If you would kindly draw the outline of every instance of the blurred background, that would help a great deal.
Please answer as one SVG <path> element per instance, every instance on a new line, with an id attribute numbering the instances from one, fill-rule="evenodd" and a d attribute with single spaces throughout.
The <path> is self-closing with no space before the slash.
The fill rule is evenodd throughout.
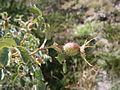
<path id="1" fill-rule="evenodd" d="M 47 62 L 46 64 L 42 64 L 41 67 L 42 72 L 45 79 L 46 89 L 47 90 L 120 90 L 120 1 L 118 0 L 0 0 L 0 13 L 7 12 L 10 17 L 11 15 L 10 22 L 11 23 L 16 23 L 12 20 L 18 16 L 19 15 L 23 16 L 23 21 L 27 20 L 30 16 L 35 16 L 36 18 L 37 14 L 32 13 L 32 7 L 35 6 L 41 10 L 42 15 L 45 21 L 41 21 L 38 23 L 40 28 L 35 28 L 37 29 L 31 33 L 34 34 L 36 38 L 38 38 L 40 43 L 39 46 L 41 45 L 45 37 L 48 39 L 47 44 L 45 44 L 49 46 L 55 42 L 58 44 L 62 45 L 70 41 L 72 42 L 72 41 L 82 45 L 86 39 L 89 40 L 93 38 L 95 39 L 89 44 L 95 47 L 91 48 L 87 48 L 86 51 L 86 58 L 89 62 L 93 64 L 94 67 L 91 67 L 86 64 L 79 55 L 74 57 L 65 57 L 66 61 L 66 62 L 61 64 L 56 59 L 56 57 L 60 57 L 57 59 L 61 59 L 63 58 L 59 55 L 58 55 L 56 51 L 52 49 L 49 49 L 49 54 L 52 58 L 53 60 L 52 62 L 48 61 Z M 42 25 L 41 22 L 43 22 L 47 24 L 46 26 Z M 47 30 L 42 30 L 45 29 Z"/>

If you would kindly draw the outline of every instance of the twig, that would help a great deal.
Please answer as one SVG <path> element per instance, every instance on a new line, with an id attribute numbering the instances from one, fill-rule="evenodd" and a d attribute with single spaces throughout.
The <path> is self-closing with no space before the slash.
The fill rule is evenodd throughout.
<path id="1" fill-rule="evenodd" d="M 39 51 L 47 49 L 48 48 L 39 48 L 37 49 L 29 54 L 29 55 L 33 55 Z"/>

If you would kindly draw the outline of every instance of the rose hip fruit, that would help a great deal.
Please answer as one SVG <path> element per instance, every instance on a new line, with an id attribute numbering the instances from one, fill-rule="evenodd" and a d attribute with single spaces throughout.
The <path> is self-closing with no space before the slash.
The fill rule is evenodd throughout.
<path id="1" fill-rule="evenodd" d="M 80 48 L 79 44 L 73 42 L 70 42 L 66 43 L 63 47 L 63 49 L 66 55 L 70 56 L 74 56 L 78 54 L 79 52 L 80 54 Z"/>

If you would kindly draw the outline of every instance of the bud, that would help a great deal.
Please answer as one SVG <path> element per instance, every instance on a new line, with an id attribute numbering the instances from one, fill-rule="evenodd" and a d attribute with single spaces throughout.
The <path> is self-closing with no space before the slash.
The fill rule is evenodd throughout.
<path id="1" fill-rule="evenodd" d="M 80 47 L 79 44 L 72 42 L 68 42 L 70 43 L 66 43 L 63 47 L 63 49 L 66 54 L 66 55 L 73 56 L 77 55 L 80 51 Z"/>

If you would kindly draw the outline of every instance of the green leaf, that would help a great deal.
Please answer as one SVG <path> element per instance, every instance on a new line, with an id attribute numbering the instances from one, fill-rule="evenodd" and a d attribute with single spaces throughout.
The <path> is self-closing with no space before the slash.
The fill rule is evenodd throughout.
<path id="1" fill-rule="evenodd" d="M 1 38 L 0 41 L 0 48 L 7 47 L 11 47 L 16 46 L 16 43 L 14 39 L 10 38 Z"/>
<path id="2" fill-rule="evenodd" d="M 10 63 L 10 51 L 8 47 L 2 47 L 4 48 L 0 48 L 0 66 L 2 66 L 2 67 L 6 65 L 9 65 Z"/>
<path id="3" fill-rule="evenodd" d="M 37 85 L 36 88 L 37 86 L 37 90 L 46 90 L 46 87 L 44 83 L 43 82 L 41 86 Z"/>
<path id="4" fill-rule="evenodd" d="M 37 68 L 36 69 L 34 73 L 34 77 L 36 78 L 37 82 L 37 84 L 41 87 L 43 83 L 43 79 L 44 80 L 42 72 L 40 68 L 39 67 Z"/>
<path id="5" fill-rule="evenodd" d="M 0 80 L 3 80 L 4 78 L 4 74 L 3 69 L 0 69 Z"/>
<path id="6" fill-rule="evenodd" d="M 44 61 L 48 61 L 52 62 L 52 58 L 49 56 L 45 54 L 43 55 Z"/>
<path id="7" fill-rule="evenodd" d="M 20 51 L 21 57 L 24 63 L 26 63 L 31 59 L 29 54 L 27 50 L 25 49 L 27 48 L 22 47 L 18 47 L 19 51 Z"/>
<path id="8" fill-rule="evenodd" d="M 30 77 L 22 77 L 23 81 L 22 83 L 26 84 L 24 85 L 28 85 L 32 82 L 31 81 Z"/>
<path id="9" fill-rule="evenodd" d="M 67 71 L 67 66 L 65 61 L 63 64 L 63 72 L 66 73 Z"/>
<path id="10" fill-rule="evenodd" d="M 34 5 L 30 10 L 32 13 L 37 14 L 41 16 L 42 16 L 42 14 L 41 10 Z"/>
<path id="11" fill-rule="evenodd" d="M 13 74 L 11 80 L 12 80 L 12 84 L 15 84 L 17 80 L 18 76 L 18 72 L 17 72 Z"/>
<path id="12" fill-rule="evenodd" d="M 65 59 L 64 54 L 58 54 L 58 56 L 56 58 L 61 65 L 62 63 Z"/>

